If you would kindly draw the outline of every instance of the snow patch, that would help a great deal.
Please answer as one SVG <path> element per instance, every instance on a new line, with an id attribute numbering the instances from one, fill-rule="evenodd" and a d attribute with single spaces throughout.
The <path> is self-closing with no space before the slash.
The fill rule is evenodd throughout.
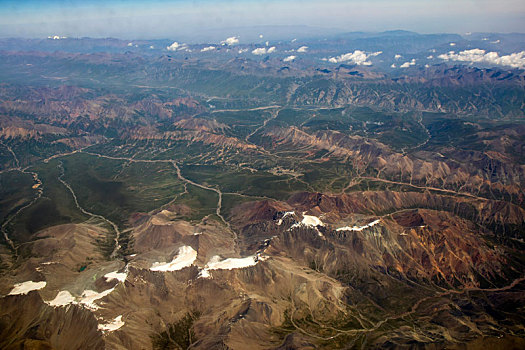
<path id="1" fill-rule="evenodd" d="M 285 212 L 281 218 L 277 223 L 277 225 L 281 225 L 284 218 L 289 215 L 293 215 L 296 213 L 293 211 L 287 211 L 289 212 Z"/>
<path id="2" fill-rule="evenodd" d="M 115 288 L 110 288 L 112 289 L 109 289 L 99 293 L 95 291 L 91 290 L 85 290 L 82 294 L 80 298 L 80 304 L 84 305 L 86 307 L 91 310 L 96 310 L 100 307 L 94 303 L 96 301 L 110 294 Z"/>
<path id="3" fill-rule="evenodd" d="M 123 326 L 124 326 L 125 322 L 123 321 L 122 320 L 122 315 L 118 315 L 112 322 L 105 324 L 99 324 L 98 327 L 99 330 L 104 331 L 111 332 L 117 330 Z"/>
<path id="4" fill-rule="evenodd" d="M 120 282 L 125 282 L 125 281 L 127 277 L 127 272 L 119 273 L 116 271 L 113 272 L 108 273 L 103 277 L 108 281 L 110 281 L 114 279 L 118 280 Z"/>
<path id="5" fill-rule="evenodd" d="M 199 51 L 203 52 L 212 51 L 216 49 L 216 47 L 212 46 L 207 46 L 209 47 L 205 47 Z"/>
<path id="6" fill-rule="evenodd" d="M 75 298 L 68 290 L 60 291 L 53 300 L 47 303 L 51 306 L 62 306 L 70 304 L 77 304 L 77 302 L 82 305 L 93 311 L 99 308 L 94 302 L 108 295 L 113 292 L 116 286 L 107 290 L 106 290 L 99 293 L 95 291 L 91 290 L 85 290 L 79 298 Z M 115 271 L 105 274 L 103 277 L 108 281 L 116 280 L 120 283 L 124 283 L 127 277 L 128 271 L 126 266 L 125 272 L 119 273 Z"/>
<path id="7" fill-rule="evenodd" d="M 250 256 L 243 258 L 228 258 L 223 260 L 217 255 L 212 257 L 205 267 L 200 271 L 200 277 L 207 278 L 211 277 L 210 272 L 212 270 L 228 270 L 245 268 L 249 267 L 254 266 L 260 261 L 264 261 L 267 257 L 262 257 L 258 254 Z"/>
<path id="8" fill-rule="evenodd" d="M 304 226 L 310 227 L 314 228 L 317 232 L 319 237 L 324 237 L 323 234 L 319 231 L 318 226 L 325 226 L 323 222 L 318 217 L 309 215 L 305 215 L 303 212 L 303 219 L 301 222 L 293 224 L 288 230 L 291 230 L 297 227 Z"/>
<path id="9" fill-rule="evenodd" d="M 197 258 L 197 252 L 190 246 L 183 246 L 179 248 L 177 256 L 169 263 L 157 263 L 159 262 L 154 263 L 150 269 L 152 271 L 162 271 L 166 272 L 180 270 L 183 268 L 191 266 Z"/>
<path id="10" fill-rule="evenodd" d="M 288 62 L 292 61 L 296 59 L 296 56 L 290 55 L 292 56 L 289 56 L 283 59 L 283 62 Z"/>
<path id="11" fill-rule="evenodd" d="M 309 215 L 304 215 L 303 213 L 303 219 L 301 223 L 304 225 L 309 226 L 324 226 L 324 224 L 318 217 Z"/>
<path id="12" fill-rule="evenodd" d="M 376 219 L 378 220 L 375 220 L 366 225 L 362 226 L 358 226 L 348 227 L 350 226 L 342 227 L 335 230 L 337 231 L 361 231 L 367 228 L 373 227 L 374 226 L 380 222 L 380 219 Z"/>
<path id="13" fill-rule="evenodd" d="M 70 292 L 66 290 L 67 291 L 60 291 L 57 295 L 52 301 L 48 302 L 49 305 L 55 307 L 64 306 L 73 303 L 75 303 L 75 298 Z"/>
<path id="14" fill-rule="evenodd" d="M 31 291 L 43 289 L 46 285 L 46 281 L 37 282 L 29 281 L 25 281 L 27 282 L 23 282 L 15 284 L 14 287 L 9 294 L 10 295 L 17 295 L 26 294 Z"/>
<path id="15" fill-rule="evenodd" d="M 301 226 L 307 226 L 311 227 L 324 226 L 324 224 L 318 217 L 310 215 L 307 215 L 303 213 L 303 217 L 302 221 L 291 226 L 290 229 Z"/>

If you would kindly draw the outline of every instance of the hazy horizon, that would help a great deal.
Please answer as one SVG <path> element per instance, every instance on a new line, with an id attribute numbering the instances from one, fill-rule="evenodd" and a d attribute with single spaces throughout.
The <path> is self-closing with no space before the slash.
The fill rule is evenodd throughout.
<path id="1" fill-rule="evenodd" d="M 299 26 L 304 25 L 329 32 L 351 32 L 355 31 L 378 32 L 393 30 L 407 30 L 422 33 L 511 32 L 525 32 L 525 5 L 522 1 L 506 0 L 497 3 L 490 1 L 445 0 L 438 3 L 426 1 L 405 0 L 394 2 L 384 0 L 364 1 L 346 1 L 334 0 L 326 2 L 288 0 L 259 2 L 255 1 L 168 1 L 158 0 L 150 2 L 113 0 L 84 2 L 76 1 L 17 1 L 0 1 L 0 37 L 16 37 L 39 38 L 55 35 L 71 37 L 112 37 L 126 39 L 159 39 L 182 35 L 206 36 L 216 31 L 266 26 Z M 241 37 L 243 33 L 230 33 Z"/>

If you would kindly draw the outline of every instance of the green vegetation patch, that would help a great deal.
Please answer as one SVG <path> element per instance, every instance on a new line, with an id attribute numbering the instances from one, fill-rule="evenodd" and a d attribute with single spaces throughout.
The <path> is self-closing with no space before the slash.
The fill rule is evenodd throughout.
<path id="1" fill-rule="evenodd" d="M 121 225 L 125 225 L 128 218 L 133 212 L 148 212 L 169 202 L 179 193 L 184 192 L 184 185 L 177 177 L 175 168 L 169 163 L 154 163 L 132 162 L 103 158 L 85 154 L 76 154 L 63 158 L 64 169 L 65 173 L 64 179 L 74 190 L 80 205 L 86 210 L 95 214 L 101 215 Z"/>
<path id="2" fill-rule="evenodd" d="M 18 171 L 8 171 L 10 172 L 0 173 L 0 223 L 7 219 L 10 213 L 14 213 L 17 210 L 31 201 L 36 195 L 36 189 L 31 188 L 35 184 L 31 175 L 29 174 Z"/>
<path id="3" fill-rule="evenodd" d="M 267 110 L 257 110 L 251 111 L 227 111 L 212 113 L 200 116 L 207 119 L 215 120 L 220 123 L 227 125 L 229 128 L 224 130 L 225 135 L 245 139 L 251 132 L 255 131 L 257 127 L 262 126 L 265 120 L 271 118 L 271 113 Z"/>
<path id="4" fill-rule="evenodd" d="M 253 172 L 246 170 L 220 165 L 185 165 L 182 169 L 183 175 L 195 182 L 212 186 L 218 186 L 224 192 L 233 192 L 250 196 L 263 197 L 268 197 L 281 200 L 287 199 L 292 193 L 307 190 L 307 185 L 289 175 L 275 175 L 268 172 L 261 171 Z"/>
<path id="5" fill-rule="evenodd" d="M 30 170 L 36 172 L 42 182 L 42 188 L 43 192 L 41 197 L 29 207 L 21 211 L 12 221 L 7 228 L 9 235 L 14 241 L 23 242 L 31 240 L 33 234 L 45 228 L 61 224 L 78 222 L 82 222 L 90 218 L 79 211 L 76 206 L 73 198 L 71 194 L 68 190 L 58 179 L 61 173 L 59 166 L 59 161 L 55 159 L 47 163 L 40 163 Z M 35 193 L 31 200 L 37 195 Z"/>
<path id="6" fill-rule="evenodd" d="M 191 213 L 187 216 L 182 217 L 181 219 L 192 221 L 199 221 L 206 216 L 211 215 L 216 213 L 218 199 L 218 195 L 216 192 L 208 190 L 192 185 L 188 184 L 187 189 L 188 191 L 177 198 L 177 202 L 188 206 L 192 209 Z"/>

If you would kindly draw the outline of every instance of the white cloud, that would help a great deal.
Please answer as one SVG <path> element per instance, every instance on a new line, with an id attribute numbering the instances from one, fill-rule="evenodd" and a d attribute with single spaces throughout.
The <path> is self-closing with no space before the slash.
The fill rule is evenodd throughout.
<path id="1" fill-rule="evenodd" d="M 452 42 L 448 45 L 452 46 L 456 46 L 456 43 Z"/>
<path id="2" fill-rule="evenodd" d="M 308 46 L 302 46 L 296 50 L 298 51 L 296 52 L 302 53 L 306 52 L 308 48 Z"/>
<path id="3" fill-rule="evenodd" d="M 297 41 L 297 39 L 295 38 L 291 40 L 291 43 L 293 43 Z"/>
<path id="4" fill-rule="evenodd" d="M 481 49 L 463 50 L 457 54 L 452 51 L 446 54 L 439 55 L 438 58 L 448 61 L 448 60 L 464 62 L 492 64 L 496 65 L 509 66 L 515 68 L 525 68 L 525 51 L 510 54 L 501 56 L 496 52 L 487 52 Z"/>
<path id="5" fill-rule="evenodd" d="M 259 37 L 260 38 L 262 39 L 263 38 L 263 34 L 260 34 Z"/>
<path id="6" fill-rule="evenodd" d="M 257 48 L 252 51 L 252 54 L 257 55 L 262 55 L 266 54 L 266 48 Z"/>
<path id="7" fill-rule="evenodd" d="M 152 45 L 149 46 L 150 49 L 154 49 L 154 46 Z"/>
<path id="8" fill-rule="evenodd" d="M 499 39 L 495 41 L 491 41 L 492 44 L 496 44 L 500 43 L 500 40 Z"/>
<path id="9" fill-rule="evenodd" d="M 402 58 L 402 55 L 398 54 L 396 54 L 395 56 L 394 54 L 394 59 L 398 60 L 398 59 Z"/>
<path id="10" fill-rule="evenodd" d="M 166 47 L 167 50 L 170 51 L 176 51 L 180 46 L 181 45 L 177 42 L 173 42 L 171 45 Z M 129 43 L 128 46 L 130 46 Z"/>
<path id="11" fill-rule="evenodd" d="M 411 66 L 414 66 L 416 64 L 416 60 L 414 59 L 412 59 L 409 63 L 408 61 L 404 63 L 399 67 L 402 68 L 407 68 Z"/>
<path id="12" fill-rule="evenodd" d="M 367 53 L 360 50 L 356 50 L 352 53 L 347 53 L 336 57 L 332 57 L 327 60 L 332 63 L 349 62 L 353 63 L 357 65 L 366 65 L 368 66 L 373 64 L 367 60 L 372 56 L 377 56 L 383 52 Z"/>
<path id="13" fill-rule="evenodd" d="M 134 43 L 130 42 L 126 45 L 129 47 L 133 46 L 133 44 Z"/>
<path id="14" fill-rule="evenodd" d="M 410 67 L 410 63 L 408 62 L 403 63 L 400 67 L 401 68 L 406 68 Z"/>
<path id="15" fill-rule="evenodd" d="M 396 68 L 396 65 L 394 63 L 389 67 L 393 68 Z"/>
<path id="16" fill-rule="evenodd" d="M 252 54 L 257 55 L 261 55 L 268 54 L 272 53 L 276 51 L 276 47 L 274 46 L 271 47 L 267 49 L 265 48 L 257 48 L 252 51 Z"/>
<path id="17" fill-rule="evenodd" d="M 427 55 L 427 59 L 431 60 L 432 59 L 435 57 L 433 55 L 429 55 L 428 57 Z"/>
<path id="18" fill-rule="evenodd" d="M 238 53 L 240 54 L 244 53 L 248 51 L 249 50 L 245 48 L 243 49 L 239 49 Z"/>
<path id="19" fill-rule="evenodd" d="M 232 36 L 234 37 L 230 37 L 221 42 L 222 45 L 234 45 L 239 43 L 239 41 L 238 37 Z"/>
<path id="20" fill-rule="evenodd" d="M 212 51 L 216 49 L 216 47 L 214 46 L 210 46 L 206 47 L 200 50 L 202 52 Z"/>
<path id="21" fill-rule="evenodd" d="M 269 46 L 269 41 L 266 41 L 265 45 L 268 46 Z"/>
<path id="22" fill-rule="evenodd" d="M 288 62 L 292 61 L 296 59 L 296 56 L 290 55 L 292 56 L 289 56 L 283 59 L 284 62 Z"/>

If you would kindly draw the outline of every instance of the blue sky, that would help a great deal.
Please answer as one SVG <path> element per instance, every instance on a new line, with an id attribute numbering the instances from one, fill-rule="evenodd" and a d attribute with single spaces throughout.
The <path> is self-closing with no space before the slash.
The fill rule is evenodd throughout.
<path id="1" fill-rule="evenodd" d="M 182 33 L 190 33 L 212 28 L 240 27 L 266 25 L 304 25 L 340 29 L 344 31 L 378 31 L 398 29 L 411 30 L 424 33 L 437 32 L 525 32 L 525 0 L 367 0 L 328 0 L 324 1 L 298 0 L 265 1 L 245 0 L 214 1 L 210 0 L 179 1 L 159 0 L 149 1 L 97 0 L 93 1 L 57 0 L 24 1 L 0 0 L 0 37 L 45 37 L 49 35 L 134 38 L 165 38 Z"/>

